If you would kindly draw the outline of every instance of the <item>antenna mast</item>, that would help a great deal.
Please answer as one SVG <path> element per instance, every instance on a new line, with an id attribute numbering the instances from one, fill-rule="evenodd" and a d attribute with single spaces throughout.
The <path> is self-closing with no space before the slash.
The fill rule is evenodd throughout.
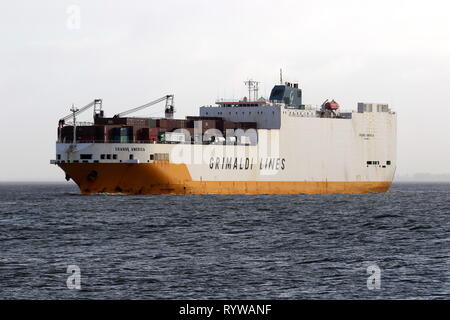
<path id="1" fill-rule="evenodd" d="M 76 145 L 76 115 L 79 110 L 80 109 L 75 108 L 74 105 L 75 104 L 72 104 L 72 108 L 70 110 L 73 114 L 73 145 Z"/>
<path id="2" fill-rule="evenodd" d="M 254 94 L 253 101 L 256 101 L 257 99 L 259 88 L 259 82 L 251 79 L 244 81 L 244 82 L 247 87 L 248 85 L 249 97 L 248 95 L 248 100 L 251 101 L 251 92 L 253 91 Z"/>
<path id="3" fill-rule="evenodd" d="M 282 74 L 282 70 L 280 67 L 280 84 L 283 84 Z"/>

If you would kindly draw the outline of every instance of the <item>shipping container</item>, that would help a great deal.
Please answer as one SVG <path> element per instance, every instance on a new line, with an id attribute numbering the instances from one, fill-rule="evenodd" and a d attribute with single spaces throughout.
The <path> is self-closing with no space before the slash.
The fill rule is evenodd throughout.
<path id="1" fill-rule="evenodd" d="M 155 138 L 156 136 L 156 140 L 158 140 L 157 137 L 159 133 L 159 128 L 141 128 L 137 131 L 137 135 L 136 140 L 142 143 L 144 143 L 151 140 L 150 139 L 151 137 Z"/>
<path id="2" fill-rule="evenodd" d="M 186 142 L 186 137 L 184 133 L 172 132 L 167 132 L 164 134 L 164 138 L 165 142 L 174 143 L 182 143 Z"/>
<path id="3" fill-rule="evenodd" d="M 97 142 L 97 143 L 105 141 L 103 134 L 103 130 L 104 130 L 103 126 L 97 126 L 76 126 L 76 137 L 77 141 L 81 141 L 86 142 L 88 141 L 93 142 Z M 62 142 L 73 142 L 73 126 L 66 126 L 59 129 L 60 136 Z"/>
<path id="4" fill-rule="evenodd" d="M 181 119 L 159 119 L 158 123 L 158 127 L 167 131 L 172 131 L 178 129 L 186 128 L 187 127 L 189 122 L 187 120 Z"/>
<path id="5" fill-rule="evenodd" d="M 148 127 L 151 128 L 156 128 L 157 126 L 157 120 L 159 119 L 148 118 Z"/>
<path id="6" fill-rule="evenodd" d="M 196 117 L 192 119 L 194 117 L 189 117 L 189 118 L 186 122 L 186 127 L 189 128 L 194 128 L 198 127 L 201 131 L 202 133 L 209 129 L 216 129 L 222 131 L 223 129 L 223 121 L 220 117 L 219 120 L 215 119 L 205 118 Z"/>
<path id="7" fill-rule="evenodd" d="M 115 127 L 111 129 L 111 141 L 115 143 L 119 143 L 120 141 L 121 131 L 121 127 Z"/>
<path id="8" fill-rule="evenodd" d="M 226 144 L 233 145 L 235 145 L 237 140 L 235 136 L 230 136 L 232 137 L 226 137 Z"/>
<path id="9" fill-rule="evenodd" d="M 177 128 L 176 120 L 174 119 L 160 119 L 159 122 L 159 126 L 161 129 L 165 129 L 167 131 L 171 131 Z"/>
<path id="10" fill-rule="evenodd" d="M 116 136 L 121 135 L 116 133 L 115 134 L 114 129 L 115 129 L 119 128 L 119 130 L 121 126 L 117 125 L 106 125 L 105 124 L 104 129 L 105 142 L 112 142 L 114 141 L 113 137 Z"/>
<path id="11" fill-rule="evenodd" d="M 216 144 L 225 144 L 226 140 L 224 137 L 218 137 L 215 136 L 211 137 L 211 143 Z"/>
<path id="12" fill-rule="evenodd" d="M 126 125 L 127 123 L 127 118 L 111 117 L 113 118 L 101 118 L 99 117 L 94 119 L 95 123 L 95 124 L 102 125 Z"/>
<path id="13" fill-rule="evenodd" d="M 240 122 L 240 128 L 247 130 L 248 129 L 256 129 L 257 127 L 257 123 L 255 122 Z"/>
<path id="14" fill-rule="evenodd" d="M 95 118 L 94 120 L 96 125 L 113 125 L 111 124 L 119 125 L 132 126 L 136 125 L 141 126 L 149 126 L 149 118 L 124 117 L 113 117 L 111 118 Z"/>
<path id="15" fill-rule="evenodd" d="M 239 139 L 240 144 L 245 145 L 250 145 L 251 143 L 250 137 L 246 136 L 240 136 Z"/>
<path id="16" fill-rule="evenodd" d="M 112 142 L 117 143 L 127 143 L 132 142 L 133 136 L 133 127 L 116 127 L 111 129 L 112 133 L 111 135 L 112 139 L 111 138 Z"/>
<path id="17" fill-rule="evenodd" d="M 236 129 L 237 124 L 235 122 L 231 121 L 223 121 L 223 130 L 232 129 Z"/>

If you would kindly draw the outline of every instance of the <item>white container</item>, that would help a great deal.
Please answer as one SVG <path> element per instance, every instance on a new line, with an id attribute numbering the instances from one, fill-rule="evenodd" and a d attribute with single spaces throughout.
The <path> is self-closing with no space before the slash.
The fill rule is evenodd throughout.
<path id="1" fill-rule="evenodd" d="M 165 140 L 166 142 L 179 143 L 184 143 L 186 140 L 185 134 L 181 133 L 173 132 L 166 132 L 165 135 Z"/>

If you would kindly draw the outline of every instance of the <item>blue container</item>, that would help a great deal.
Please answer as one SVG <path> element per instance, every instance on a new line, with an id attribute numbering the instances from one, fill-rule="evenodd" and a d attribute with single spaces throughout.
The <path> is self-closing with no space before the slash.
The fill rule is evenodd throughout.
<path id="1" fill-rule="evenodd" d="M 121 132 L 121 128 L 112 128 L 111 139 L 112 137 L 112 142 L 116 143 L 120 143 Z"/>
<path id="2" fill-rule="evenodd" d="M 132 127 L 123 127 L 121 128 L 120 129 L 120 136 L 125 136 L 129 137 L 132 136 Z"/>

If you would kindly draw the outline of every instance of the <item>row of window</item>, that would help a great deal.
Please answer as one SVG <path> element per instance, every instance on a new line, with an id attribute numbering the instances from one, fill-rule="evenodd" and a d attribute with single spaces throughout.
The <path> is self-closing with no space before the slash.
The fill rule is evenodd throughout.
<path id="1" fill-rule="evenodd" d="M 379 165 L 380 163 L 380 161 L 367 161 L 367 165 Z M 386 161 L 386 165 L 391 165 L 391 161 Z"/>
<path id="2" fill-rule="evenodd" d="M 100 157 L 100 159 L 105 160 L 103 159 L 108 159 L 108 160 L 112 159 L 116 160 L 117 158 L 117 154 L 101 154 Z"/>
<path id="3" fill-rule="evenodd" d="M 152 153 L 150 156 L 150 160 L 169 160 L 169 154 L 167 153 L 156 153 L 153 155 Z"/>
<path id="4" fill-rule="evenodd" d="M 305 116 L 309 117 L 310 116 L 314 116 L 314 112 L 313 111 L 311 112 L 289 112 L 289 117 L 290 116 L 298 116 L 305 117 Z M 288 112 L 283 112 L 283 114 L 287 114 Z"/>
<path id="5" fill-rule="evenodd" d="M 169 154 L 167 153 L 157 153 L 153 154 L 150 154 L 150 160 L 169 160 Z M 100 157 L 101 160 L 106 160 L 104 159 L 111 160 L 117 160 L 119 155 L 115 154 L 101 154 Z M 89 162 L 86 160 L 92 160 L 93 156 L 92 154 L 80 154 L 80 160 L 85 160 L 82 162 Z M 129 159 L 131 160 L 135 159 L 133 154 L 129 154 Z M 57 160 L 61 160 L 61 154 L 57 154 Z M 79 161 L 74 159 L 73 163 L 78 163 Z M 93 161 L 98 163 L 98 160 Z"/>
<path id="6" fill-rule="evenodd" d="M 261 105 L 257 103 L 223 103 L 225 104 L 221 104 L 221 107 L 239 107 L 258 107 Z"/>
<path id="7" fill-rule="evenodd" d="M 368 168 L 369 165 L 376 165 L 380 166 L 380 161 L 367 161 L 366 163 Z M 382 165 L 383 168 L 387 168 L 385 167 L 391 165 L 391 161 L 389 160 L 387 161 L 386 162 L 386 163 Z"/>
<path id="8" fill-rule="evenodd" d="M 265 112 L 261 111 L 258 111 L 255 113 L 259 114 L 263 114 Z M 217 112 L 218 115 L 222 115 L 224 113 L 222 112 Z M 253 114 L 251 113 L 253 112 L 248 112 L 249 115 Z M 273 110 L 272 112 L 273 116 L 275 113 Z M 206 112 L 204 113 L 207 115 L 210 113 Z M 243 115 L 245 115 L 245 112 L 242 112 Z M 231 115 L 231 112 L 229 112 L 229 115 Z M 238 113 L 239 112 L 236 112 L 236 116 Z"/>

